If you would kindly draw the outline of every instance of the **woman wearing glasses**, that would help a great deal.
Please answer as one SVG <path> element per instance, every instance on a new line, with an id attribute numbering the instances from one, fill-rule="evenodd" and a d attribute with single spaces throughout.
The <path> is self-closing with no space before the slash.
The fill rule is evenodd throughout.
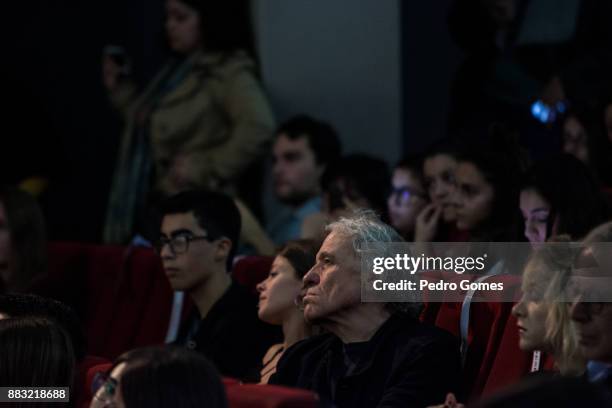
<path id="1" fill-rule="evenodd" d="M 407 156 L 398 163 L 393 172 L 392 181 L 392 190 L 387 201 L 389 216 L 391 225 L 408 241 L 414 241 L 416 221 L 419 214 L 429 202 L 425 189 L 422 171 L 422 161 L 420 157 L 414 156 Z"/>
<path id="2" fill-rule="evenodd" d="M 97 389 L 91 403 L 90 408 L 154 408 L 158 407 L 193 408 L 199 407 L 222 408 L 227 407 L 225 390 L 217 370 L 200 354 L 186 349 L 175 347 L 153 347 L 133 350 L 122 355 L 115 361 L 108 374 L 94 381 L 94 385 Z"/>

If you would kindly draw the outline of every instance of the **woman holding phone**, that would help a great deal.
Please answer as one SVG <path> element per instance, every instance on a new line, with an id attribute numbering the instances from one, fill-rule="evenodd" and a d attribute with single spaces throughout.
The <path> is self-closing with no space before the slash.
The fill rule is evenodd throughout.
<path id="1" fill-rule="evenodd" d="M 104 232 L 105 242 L 124 243 L 131 238 L 137 221 L 135 215 L 146 209 L 151 201 L 186 189 L 203 188 L 233 192 L 236 181 L 246 167 L 261 157 L 273 133 L 274 122 L 271 110 L 256 75 L 257 69 L 254 61 L 248 53 L 249 45 L 248 9 L 246 2 L 238 0 L 215 2 L 200 0 L 167 0 L 165 29 L 172 56 L 168 62 L 143 92 L 138 93 L 135 86 L 126 75 L 126 69 L 118 64 L 112 53 L 105 56 L 103 63 L 103 81 L 112 103 L 123 116 L 125 125 L 112 184 Z"/>

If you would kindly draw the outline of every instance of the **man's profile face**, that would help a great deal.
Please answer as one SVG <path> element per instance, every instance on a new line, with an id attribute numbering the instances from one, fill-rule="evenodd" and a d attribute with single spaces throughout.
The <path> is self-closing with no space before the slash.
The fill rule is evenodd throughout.
<path id="1" fill-rule="evenodd" d="M 159 250 L 165 273 L 173 290 L 190 291 L 205 283 L 211 273 L 211 266 L 219 256 L 215 243 L 204 239 L 191 240 L 196 237 L 201 237 L 209 235 L 204 229 L 200 227 L 192 212 L 187 213 L 169 214 L 164 216 L 161 224 L 160 239 L 171 239 L 179 237 L 190 239 L 185 253 L 174 253 L 167 243 Z"/>
<path id="2" fill-rule="evenodd" d="M 605 262 L 595 267 L 574 268 L 570 284 L 570 289 L 572 300 L 570 311 L 581 352 L 586 359 L 601 362 L 612 363 L 612 270 L 607 270 Z"/>
<path id="3" fill-rule="evenodd" d="M 306 137 L 300 137 L 294 140 L 291 139 L 284 134 L 280 134 L 276 140 L 273 149 L 273 157 L 274 163 L 273 167 L 274 189 L 276 196 L 282 201 L 290 203 L 300 203 L 318 194 L 319 190 L 319 180 L 323 171 L 323 166 L 317 164 L 314 153 L 310 147 Z"/>
<path id="4" fill-rule="evenodd" d="M 361 303 L 360 262 L 352 246 L 352 240 L 336 232 L 332 232 L 327 236 L 318 253 L 315 265 L 304 277 L 304 295 L 303 299 L 305 319 L 310 322 L 325 321 L 332 321 Z"/>

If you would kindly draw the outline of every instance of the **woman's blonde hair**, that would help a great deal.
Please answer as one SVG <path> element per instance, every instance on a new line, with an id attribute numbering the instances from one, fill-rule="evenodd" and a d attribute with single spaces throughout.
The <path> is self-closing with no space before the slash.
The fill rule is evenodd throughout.
<path id="1" fill-rule="evenodd" d="M 579 375 L 584 372 L 586 363 L 580 352 L 577 338 L 572 326 L 569 307 L 565 300 L 565 289 L 572 272 L 572 267 L 578 250 L 577 246 L 572 245 L 568 235 L 553 237 L 545 244 L 533 253 L 528 266 L 530 270 L 537 271 L 537 278 L 545 287 L 541 301 L 548 305 L 548 309 L 545 324 L 545 340 L 554 356 L 556 366 L 563 375 Z"/>

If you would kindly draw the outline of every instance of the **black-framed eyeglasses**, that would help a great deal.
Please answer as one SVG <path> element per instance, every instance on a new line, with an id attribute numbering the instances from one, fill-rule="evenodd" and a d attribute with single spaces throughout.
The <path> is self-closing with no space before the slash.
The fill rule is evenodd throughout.
<path id="1" fill-rule="evenodd" d="M 186 253 L 188 251 L 190 242 L 194 241 L 205 240 L 210 240 L 210 237 L 207 235 L 196 236 L 188 235 L 177 235 L 171 238 L 160 237 L 155 244 L 155 248 L 158 254 L 161 254 L 162 250 L 167 243 L 170 247 L 171 252 L 175 255 Z"/>
<path id="2" fill-rule="evenodd" d="M 392 188 L 389 196 L 394 197 L 395 203 L 398 206 L 405 204 L 415 197 L 425 198 L 425 194 L 417 191 L 407 186 L 405 186 L 398 188 Z"/>

